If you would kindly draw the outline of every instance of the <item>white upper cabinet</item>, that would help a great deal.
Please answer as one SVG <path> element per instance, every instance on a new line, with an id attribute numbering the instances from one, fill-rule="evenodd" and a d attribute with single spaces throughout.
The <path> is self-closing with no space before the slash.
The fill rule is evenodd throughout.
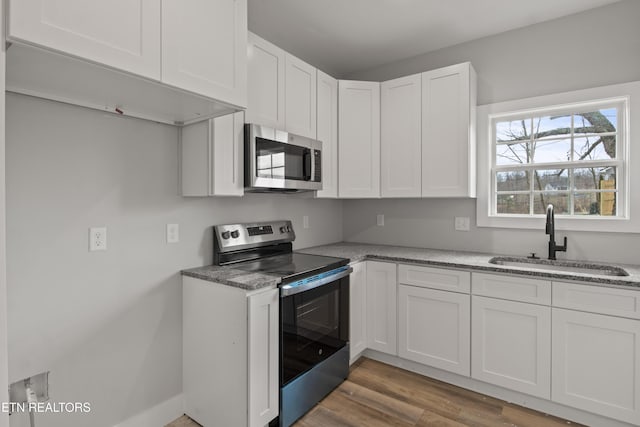
<path id="1" fill-rule="evenodd" d="M 188 2 L 177 0 L 162 0 L 162 81 L 167 84 L 245 108 L 247 101 L 246 45 L 247 41 L 247 0 L 192 0 Z"/>
<path id="2" fill-rule="evenodd" d="M 246 114 L 247 123 L 256 123 L 279 129 L 285 129 L 285 58 L 286 54 L 283 50 L 254 34 L 248 33 L 248 75 L 247 79 L 248 91 L 248 100 Z"/>
<path id="3" fill-rule="evenodd" d="M 311 138 L 316 138 L 316 69 L 269 42 L 252 33 L 249 33 L 247 54 L 248 58 L 248 102 L 246 114 L 247 122 L 261 124 Z"/>
<path id="4" fill-rule="evenodd" d="M 339 198 L 380 198 L 380 82 L 348 81 L 340 80 L 339 85 L 339 156 Z"/>
<path id="5" fill-rule="evenodd" d="M 161 35 L 161 5 L 159 0 L 117 0 L 105 2 L 80 0 L 10 0 L 8 36 L 10 39 L 37 45 L 160 81 Z"/>
<path id="6" fill-rule="evenodd" d="M 381 197 L 421 197 L 421 119 L 421 73 L 388 81 L 381 83 Z"/>
<path id="7" fill-rule="evenodd" d="M 338 84 L 337 80 L 319 70 L 318 69 L 317 74 L 317 139 L 322 142 L 322 178 L 323 190 L 317 192 L 317 197 L 330 198 L 338 198 Z"/>
<path id="8" fill-rule="evenodd" d="M 289 132 L 315 139 L 316 135 L 316 69 L 310 65 L 287 53 L 285 60 L 285 116 L 286 130 Z"/>
<path id="9" fill-rule="evenodd" d="M 181 129 L 181 180 L 183 196 L 240 196 L 244 195 L 243 158 L 243 134 L 244 116 L 242 111 L 234 114 L 223 116 L 186 126 Z"/>
<path id="10" fill-rule="evenodd" d="M 471 63 L 464 63 L 422 73 L 422 197 L 476 197 L 475 181 L 476 176 L 475 133 L 476 75 Z"/>
<path id="11" fill-rule="evenodd" d="M 7 53 L 7 89 L 14 92 L 173 125 L 182 125 L 235 112 L 246 106 L 246 68 L 247 0 L 196 0 L 188 2 L 173 0 L 119 0 L 109 1 L 61 0 L 9 0 L 9 25 L 7 40 L 14 43 Z"/>

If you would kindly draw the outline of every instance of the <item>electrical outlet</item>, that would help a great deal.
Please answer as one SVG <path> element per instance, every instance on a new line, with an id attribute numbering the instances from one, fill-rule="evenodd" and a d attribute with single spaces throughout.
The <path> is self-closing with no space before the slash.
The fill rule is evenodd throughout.
<path id="1" fill-rule="evenodd" d="M 179 241 L 179 224 L 167 224 L 166 227 L 166 239 L 167 243 L 178 243 Z"/>
<path id="2" fill-rule="evenodd" d="M 377 226 L 384 226 L 384 214 L 378 214 L 377 217 Z"/>
<path id="3" fill-rule="evenodd" d="M 107 227 L 91 227 L 89 230 L 89 251 L 103 251 L 107 250 Z"/>
<path id="4" fill-rule="evenodd" d="M 468 217 L 455 217 L 455 230 L 458 231 L 469 231 L 470 229 L 470 218 Z"/>
<path id="5" fill-rule="evenodd" d="M 309 218 L 306 214 L 304 217 L 303 215 L 303 227 L 304 229 L 308 229 L 309 227 Z"/>

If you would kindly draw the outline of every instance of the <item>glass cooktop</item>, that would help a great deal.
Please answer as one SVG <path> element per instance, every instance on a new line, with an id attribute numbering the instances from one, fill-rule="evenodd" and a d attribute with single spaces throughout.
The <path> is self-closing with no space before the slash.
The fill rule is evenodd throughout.
<path id="1" fill-rule="evenodd" d="M 276 275 L 282 277 L 282 284 L 297 280 L 304 277 L 335 269 L 348 264 L 349 259 L 298 253 L 287 253 L 263 258 L 252 261 L 241 262 L 233 265 L 233 268 L 253 272 L 259 272 Z"/>

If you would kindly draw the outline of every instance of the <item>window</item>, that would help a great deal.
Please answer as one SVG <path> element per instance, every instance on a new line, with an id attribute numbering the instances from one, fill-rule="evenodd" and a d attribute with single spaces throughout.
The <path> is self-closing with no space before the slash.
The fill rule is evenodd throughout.
<path id="1" fill-rule="evenodd" d="M 625 122 L 627 104 L 626 99 L 609 100 L 575 104 L 510 113 L 503 113 L 490 116 L 491 168 L 491 180 L 490 215 L 498 217 L 532 217 L 544 215 L 548 204 L 554 205 L 556 215 L 575 217 L 624 218 L 626 201 L 624 184 L 626 143 Z"/>

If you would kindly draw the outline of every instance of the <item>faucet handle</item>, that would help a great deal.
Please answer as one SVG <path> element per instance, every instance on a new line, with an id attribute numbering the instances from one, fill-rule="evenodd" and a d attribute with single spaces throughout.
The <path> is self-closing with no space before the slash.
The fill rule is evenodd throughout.
<path id="1" fill-rule="evenodd" d="M 565 236 L 563 240 L 564 241 L 562 246 L 559 246 L 557 250 L 561 251 L 565 251 L 566 253 L 567 247 L 567 237 Z"/>

